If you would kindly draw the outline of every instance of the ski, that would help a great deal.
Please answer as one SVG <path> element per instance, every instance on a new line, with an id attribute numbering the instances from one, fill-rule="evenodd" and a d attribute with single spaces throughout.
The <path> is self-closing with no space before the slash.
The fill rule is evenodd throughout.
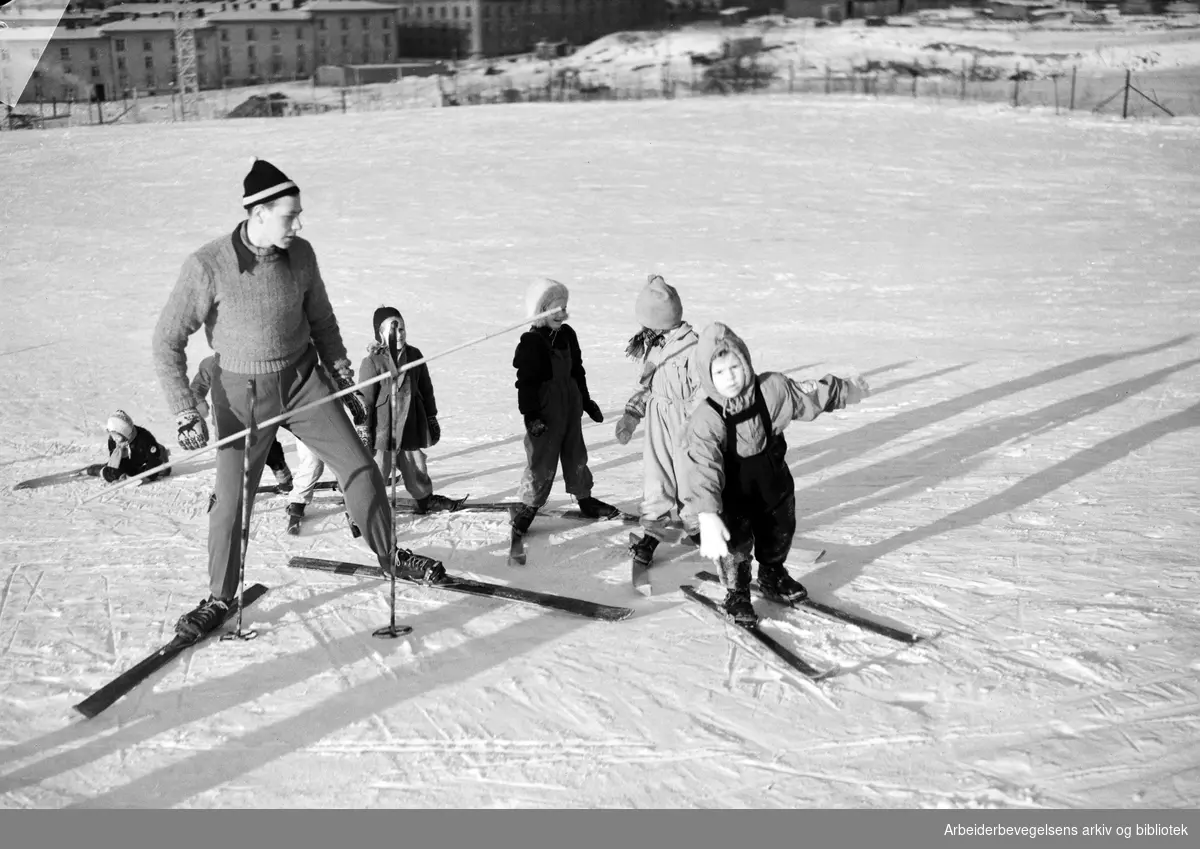
<path id="1" fill-rule="evenodd" d="M 14 486 L 12 490 L 32 489 L 64 483 L 84 477 L 99 477 L 104 464 L 89 465 L 75 470 L 57 473 L 20 482 Z"/>
<path id="2" fill-rule="evenodd" d="M 131 691 L 185 650 L 206 640 L 218 632 L 222 626 L 237 617 L 239 606 L 235 599 L 221 625 L 197 639 L 189 639 L 179 635 L 155 652 L 76 705 L 74 709 L 87 718 L 93 718 Z M 269 591 L 264 584 L 255 584 L 245 589 L 245 605 L 249 607 Z"/>
<path id="3" fill-rule="evenodd" d="M 831 618 L 872 632 L 906 644 L 914 644 L 923 640 L 922 636 L 894 627 L 810 598 L 791 603 L 763 593 L 756 582 L 751 582 L 751 590 L 759 597 L 783 606 L 807 608 Z M 712 583 L 721 584 L 719 576 L 710 572 L 702 571 L 695 574 L 697 579 Z"/>
<path id="4" fill-rule="evenodd" d="M 767 659 L 781 661 L 793 670 L 813 681 L 819 681 L 833 675 L 836 670 L 822 670 L 815 667 L 778 642 L 757 625 L 745 625 L 736 622 L 726 614 L 720 604 L 699 592 L 693 587 L 685 585 L 680 588 L 687 597 L 696 602 L 703 608 L 726 624 L 733 625 L 755 638 L 757 645 L 764 650 L 761 654 Z"/>
<path id="5" fill-rule="evenodd" d="M 631 571 L 631 582 L 635 591 L 644 596 L 648 597 L 652 595 L 653 589 L 649 573 L 650 562 L 642 563 L 633 551 L 634 547 L 641 541 L 641 537 L 631 532 L 629 536 Z"/>
<path id="6" fill-rule="evenodd" d="M 510 535 L 510 545 L 507 560 L 508 566 L 524 566 L 527 562 L 527 556 L 525 546 L 524 534 L 519 532 L 511 528 Z"/>
<path id="7" fill-rule="evenodd" d="M 397 580 L 434 590 L 443 590 L 525 603 L 549 609 L 594 619 L 613 622 L 623 620 L 634 614 L 632 609 L 601 604 L 575 598 L 479 581 L 448 575 L 445 581 L 435 584 L 404 578 L 398 575 Z M 388 574 L 379 566 L 365 565 L 347 562 L 297 556 L 289 560 L 289 567 L 321 571 L 344 575 L 362 575 L 375 578 L 388 578 Z"/>

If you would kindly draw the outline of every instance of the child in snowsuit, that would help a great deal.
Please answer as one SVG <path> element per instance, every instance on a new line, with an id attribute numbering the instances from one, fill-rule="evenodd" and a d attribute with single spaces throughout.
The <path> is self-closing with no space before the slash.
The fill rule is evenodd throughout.
<path id="1" fill-rule="evenodd" d="M 647 565 L 651 562 L 654 550 L 664 538 L 664 531 L 673 510 L 677 512 L 687 534 L 699 542 L 699 531 L 696 516 L 685 509 L 680 497 L 677 464 L 682 458 L 680 445 L 689 414 L 696 404 L 701 386 L 696 360 L 698 336 L 689 323 L 683 321 L 681 301 L 676 290 L 659 275 L 651 273 L 635 304 L 635 316 L 643 328 L 630 341 L 626 354 L 643 363 L 638 389 L 626 402 L 624 413 L 616 425 L 615 436 L 622 445 L 629 442 L 639 421 L 645 421 L 645 438 L 643 452 L 643 500 L 641 506 L 642 537 L 630 547 L 635 562 Z"/>
<path id="2" fill-rule="evenodd" d="M 191 382 L 190 386 L 198 413 L 206 419 L 209 415 L 209 406 L 206 400 L 212 384 L 217 366 L 215 356 L 209 356 L 200 362 L 197 373 Z M 277 439 L 273 439 L 266 458 L 266 463 L 274 475 L 280 492 L 290 492 L 293 485 L 293 477 L 285 458 L 284 451 Z"/>
<path id="3" fill-rule="evenodd" d="M 514 356 L 519 412 L 523 415 L 526 431 L 524 442 L 527 459 L 518 494 L 521 504 L 511 512 L 514 534 L 523 535 L 548 498 L 560 463 L 568 494 L 576 496 L 581 514 L 590 518 L 610 517 L 618 512 L 615 507 L 592 497 L 593 478 L 589 467 L 580 418 L 585 411 L 594 422 L 603 422 L 603 413 L 589 395 L 578 338 L 572 327 L 566 323 L 569 293 L 565 284 L 546 278 L 532 282 L 526 293 L 526 315 L 535 315 L 556 308 L 556 314 L 536 321 L 520 338 Z"/>
<path id="4" fill-rule="evenodd" d="M 794 482 L 785 458 L 787 447 L 782 431 L 793 421 L 811 421 L 820 415 L 860 402 L 870 391 L 862 378 L 847 380 L 828 374 L 819 381 L 796 381 L 774 371 L 755 376 L 747 345 L 724 324 L 714 323 L 701 332 L 696 352 L 706 399 L 693 412 L 687 427 L 682 476 L 685 505 L 698 516 L 701 533 L 701 556 L 716 561 L 727 593 L 723 607 L 739 624 L 757 623 L 749 592 L 751 551 L 758 562 L 758 585 L 765 595 L 791 602 L 808 597 L 806 588 L 790 576 L 784 565 L 790 550 L 796 524 Z"/>
<path id="5" fill-rule="evenodd" d="M 414 513 L 424 514 L 432 510 L 446 509 L 453 504 L 447 497 L 434 494 L 423 449 L 434 446 L 440 441 L 441 431 L 437 416 L 437 406 L 427 364 L 422 363 L 401 373 L 397 400 L 398 410 L 397 421 L 392 420 L 391 395 L 392 381 L 390 377 L 360 391 L 367 413 L 367 422 L 358 428 L 359 435 L 369 452 L 373 452 L 386 482 L 391 482 L 393 452 L 405 488 L 416 502 Z M 409 363 L 423 358 L 422 351 L 407 343 L 406 325 L 400 312 L 392 306 L 380 306 L 373 315 L 375 341 L 367 347 L 368 356 L 361 362 L 358 381 L 366 381 Z"/>
<path id="6" fill-rule="evenodd" d="M 127 477 L 132 477 L 168 461 L 170 451 L 160 444 L 150 431 L 134 424 L 130 416 L 122 410 L 118 410 L 105 422 L 108 433 L 107 446 L 109 458 L 106 464 L 100 468 L 99 475 L 107 482 L 112 483 Z M 169 475 L 172 469 L 168 468 L 159 473 L 144 478 L 147 483 Z"/>

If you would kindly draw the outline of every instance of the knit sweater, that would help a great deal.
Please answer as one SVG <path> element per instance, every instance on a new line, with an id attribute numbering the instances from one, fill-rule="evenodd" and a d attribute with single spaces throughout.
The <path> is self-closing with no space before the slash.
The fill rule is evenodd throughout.
<path id="1" fill-rule="evenodd" d="M 351 369 L 340 331 L 311 244 L 297 236 L 287 251 L 250 247 L 244 236 L 244 224 L 240 224 L 232 233 L 207 243 L 187 258 L 172 292 L 161 313 L 153 336 L 152 353 L 155 370 L 171 410 L 176 413 L 196 406 L 187 375 L 186 345 L 189 337 L 203 325 L 208 342 L 223 370 L 238 374 L 268 374 L 278 372 L 298 362 L 312 342 L 325 368 L 332 373 Z"/>

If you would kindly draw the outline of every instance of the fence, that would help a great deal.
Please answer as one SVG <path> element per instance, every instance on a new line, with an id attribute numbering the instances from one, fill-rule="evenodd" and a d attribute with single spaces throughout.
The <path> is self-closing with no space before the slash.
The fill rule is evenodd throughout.
<path id="1" fill-rule="evenodd" d="M 520 74 L 466 75 L 403 78 L 396 82 L 347 87 L 315 87 L 310 80 L 287 80 L 253 87 L 200 92 L 192 119 L 274 116 L 284 117 L 332 111 L 356 113 L 430 107 L 540 102 L 612 101 L 751 94 L 850 95 L 1002 103 L 1017 107 L 1053 108 L 1056 112 L 1090 111 L 1130 118 L 1200 115 L 1200 69 L 1131 71 L 1123 69 L 1097 70 L 1066 66 L 1036 75 L 1019 69 L 1005 76 L 964 63 L 958 68 L 923 67 L 865 61 L 861 67 L 836 69 L 795 60 L 779 63 L 764 61 L 760 56 L 703 65 L 686 59 L 602 75 L 546 62 Z M 172 96 L 134 98 L 125 101 L 23 104 L 0 124 L 3 129 L 183 121 L 180 102 Z"/>

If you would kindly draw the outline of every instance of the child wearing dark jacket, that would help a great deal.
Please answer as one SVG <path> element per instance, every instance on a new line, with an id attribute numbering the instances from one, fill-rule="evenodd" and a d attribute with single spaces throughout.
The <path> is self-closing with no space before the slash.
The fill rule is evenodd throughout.
<path id="1" fill-rule="evenodd" d="M 795 381 L 780 373 L 768 372 L 755 376 L 747 344 L 723 323 L 713 323 L 701 332 L 696 353 L 705 400 L 693 412 L 687 425 L 681 482 L 685 503 L 700 522 L 701 556 L 716 561 L 726 593 L 724 611 L 740 624 L 752 625 L 758 622 L 750 597 L 751 553 L 758 562 L 758 585 L 764 594 L 787 602 L 807 598 L 807 589 L 784 568 L 796 528 L 794 482 L 786 461 L 787 446 L 783 432 L 792 421 L 812 421 L 820 415 L 860 402 L 870 391 L 862 377 L 848 380 L 828 374 L 819 381 Z"/>
<path id="2" fill-rule="evenodd" d="M 160 444 L 149 430 L 135 425 L 130 416 L 124 410 L 118 410 L 105 422 L 108 433 L 107 446 L 109 458 L 106 464 L 100 468 L 100 475 L 107 482 L 112 483 L 127 477 L 135 476 L 168 461 L 170 451 Z M 144 481 L 148 483 L 169 475 L 172 469 L 167 468 L 160 473 L 148 476 Z"/>
<path id="3" fill-rule="evenodd" d="M 392 378 L 387 378 L 360 391 L 367 413 L 367 422 L 358 428 L 359 436 L 380 467 L 384 480 L 390 482 L 393 474 L 392 463 L 393 454 L 405 488 L 417 503 L 413 511 L 418 514 L 450 508 L 454 503 L 445 496 L 434 494 L 424 449 L 435 446 L 440 440 L 441 430 L 437 417 L 437 405 L 427 364 L 423 362 L 402 372 L 397 391 L 398 415 L 393 423 L 391 400 Z M 365 381 L 424 358 L 420 349 L 407 343 L 406 324 L 400 312 L 392 306 L 380 306 L 373 315 L 374 342 L 367 347 L 368 355 L 360 364 L 359 381 Z"/>
<path id="4" fill-rule="evenodd" d="M 582 432 L 581 417 L 585 412 L 596 423 L 604 420 L 601 410 L 590 397 L 578 338 L 573 328 L 566 323 L 569 293 L 565 284 L 545 278 L 532 283 L 526 293 L 526 315 L 535 315 L 555 308 L 556 314 L 536 321 L 520 338 L 514 356 L 519 412 L 523 415 L 526 432 L 524 443 L 527 459 L 518 494 L 521 504 L 513 510 L 512 521 L 514 533 L 523 535 L 549 496 L 556 477 L 557 468 L 561 465 L 567 492 L 577 498 L 581 514 L 589 518 L 608 518 L 620 512 L 615 507 L 592 497 L 593 482 Z"/>

